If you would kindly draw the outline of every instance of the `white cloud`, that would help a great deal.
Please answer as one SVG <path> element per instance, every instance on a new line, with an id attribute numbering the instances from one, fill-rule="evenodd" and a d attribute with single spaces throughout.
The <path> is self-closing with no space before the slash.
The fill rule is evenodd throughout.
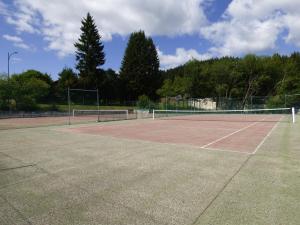
<path id="1" fill-rule="evenodd" d="M 192 49 L 186 50 L 183 48 L 177 48 L 176 51 L 175 55 L 165 54 L 158 48 L 157 50 L 160 61 L 161 67 L 165 69 L 166 69 L 178 66 L 183 64 L 190 60 L 194 59 L 201 60 L 205 60 L 211 58 L 211 55 L 209 54 L 201 54 L 196 51 L 197 50 Z"/>
<path id="2" fill-rule="evenodd" d="M 177 35 L 198 33 L 200 27 L 207 23 L 207 20 L 203 10 L 205 4 L 213 0 L 142 0 L 88 0 L 77 0 L 75 4 L 73 0 L 54 0 L 50 1 L 34 0 L 14 0 L 16 11 L 13 16 L 7 18 L 7 22 L 16 26 L 16 29 L 20 32 L 36 33 L 40 32 L 48 43 L 48 49 L 57 51 L 61 57 L 74 52 L 74 48 L 73 43 L 78 39 L 80 32 L 80 21 L 89 11 L 93 16 L 104 41 L 110 41 L 113 35 L 118 35 L 125 36 L 136 30 L 142 29 L 149 35 L 162 35 L 173 36 Z"/>
<path id="3" fill-rule="evenodd" d="M 216 56 L 232 55 L 237 56 L 248 53 L 257 53 L 269 50 L 278 50 L 277 40 L 282 37 L 283 31 L 287 31 L 287 35 L 283 38 L 286 42 L 300 47 L 300 10 L 300 0 L 282 0 L 278 1 L 270 0 L 233 0 L 224 13 L 220 21 L 204 26 L 200 28 L 200 34 L 212 44 L 207 53 L 201 54 L 194 50 L 186 50 L 178 48 L 175 55 L 164 55 L 162 51 L 158 51 L 162 66 L 168 68 L 176 66 L 184 63 L 193 57 L 199 60 L 207 59 Z"/>
<path id="4" fill-rule="evenodd" d="M 281 21 L 279 20 L 270 20 L 262 21 L 254 20 L 243 22 L 234 20 L 232 21 L 220 22 L 206 28 L 203 28 L 202 33 L 204 37 L 211 41 L 215 45 L 209 50 L 218 56 L 231 55 L 238 55 L 241 53 L 250 53 L 261 52 L 270 49 L 276 48 L 276 43 L 278 36 L 282 30 Z"/>
<path id="5" fill-rule="evenodd" d="M 81 20 L 89 11 L 93 16 L 104 41 L 110 41 L 113 35 L 125 36 L 134 31 L 141 29 L 145 31 L 147 35 L 160 35 L 172 37 L 187 34 L 197 34 L 211 42 L 211 46 L 207 53 L 200 56 L 208 56 L 240 55 L 248 53 L 257 53 L 269 50 L 277 50 L 278 40 L 284 35 L 283 40 L 287 43 L 300 47 L 300 0 L 232 0 L 219 21 L 210 24 L 205 15 L 213 0 L 95 0 L 76 0 L 76 4 L 73 0 L 53 0 L 49 1 L 39 0 L 13 0 L 14 6 L 6 18 L 7 23 L 14 25 L 18 32 L 25 32 L 43 35 L 44 39 L 47 43 L 46 50 L 55 50 L 61 57 L 74 53 L 73 43 L 78 39 L 80 32 Z M 172 61 L 181 63 L 183 53 L 162 57 L 162 65 L 172 65 Z M 8 8 L 0 1 L 0 13 Z M 183 50 L 186 52 L 191 50 Z"/>
<path id="6" fill-rule="evenodd" d="M 7 40 L 8 41 L 12 42 L 14 46 L 20 48 L 25 49 L 29 49 L 30 47 L 26 44 L 24 43 L 23 39 L 17 36 L 14 36 L 6 34 L 2 36 L 4 37 L 3 38 Z"/>
<path id="7" fill-rule="evenodd" d="M 14 45 L 17 47 L 28 50 L 29 49 L 31 48 L 26 44 L 24 43 L 15 43 Z"/>
<path id="8" fill-rule="evenodd" d="M 23 32 L 34 33 L 39 33 L 39 30 L 34 26 L 39 24 L 38 23 L 37 14 L 32 7 L 28 5 L 24 5 L 22 1 L 14 1 L 16 9 L 10 9 L 10 13 L 6 16 L 6 22 L 9 24 L 14 25 L 19 33 Z"/>
<path id="9" fill-rule="evenodd" d="M 23 41 L 20 37 L 8 35 L 6 34 L 7 35 L 3 35 L 3 38 L 9 41 L 16 42 L 23 42 Z"/>
<path id="10" fill-rule="evenodd" d="M 288 43 L 290 43 L 300 47 L 300 14 L 298 9 L 300 8 L 300 1 L 296 0 L 282 0 L 278 1 L 270 0 L 233 0 L 229 5 L 223 16 L 222 20 L 205 27 L 201 29 L 201 35 L 213 43 L 213 47 L 209 50 L 217 56 L 230 55 L 238 55 L 248 53 L 256 53 L 277 48 L 276 43 L 285 29 L 288 33 L 284 40 Z"/>
<path id="11" fill-rule="evenodd" d="M 293 14 L 295 15 L 286 15 L 284 18 L 285 23 L 288 25 L 289 32 L 287 36 L 286 35 L 285 40 L 287 43 L 294 44 L 298 47 L 300 47 L 300 13 L 299 15 Z"/>

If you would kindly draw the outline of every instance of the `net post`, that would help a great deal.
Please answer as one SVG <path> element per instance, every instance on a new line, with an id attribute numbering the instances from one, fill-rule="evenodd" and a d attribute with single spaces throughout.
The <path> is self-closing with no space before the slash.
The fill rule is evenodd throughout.
<path id="1" fill-rule="evenodd" d="M 68 124 L 71 125 L 71 109 L 70 94 L 70 89 L 68 86 L 68 105 L 69 115 Z"/>
<path id="2" fill-rule="evenodd" d="M 75 116 L 75 109 L 74 108 L 72 113 L 73 115 L 73 119 Z"/>
<path id="3" fill-rule="evenodd" d="M 129 117 L 129 110 L 126 110 L 126 118 L 128 121 Z"/>
<path id="4" fill-rule="evenodd" d="M 155 109 L 153 109 L 152 114 L 152 118 L 154 121 L 155 117 Z"/>
<path id="5" fill-rule="evenodd" d="M 292 122 L 295 123 L 295 109 L 296 108 L 292 107 Z"/>

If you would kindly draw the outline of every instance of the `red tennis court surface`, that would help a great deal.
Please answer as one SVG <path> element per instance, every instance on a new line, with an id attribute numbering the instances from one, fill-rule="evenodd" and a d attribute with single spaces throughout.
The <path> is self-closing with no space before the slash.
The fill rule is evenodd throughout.
<path id="1" fill-rule="evenodd" d="M 202 148 L 213 150 L 234 151 L 246 153 L 254 153 L 257 147 L 261 143 L 278 121 L 282 119 L 282 115 L 260 115 L 262 116 L 248 117 L 246 121 L 244 116 L 235 116 L 235 120 L 206 120 L 188 120 L 182 119 L 154 120 L 132 121 L 128 123 L 120 124 L 110 124 L 91 126 L 87 126 L 67 129 L 68 131 L 81 133 L 98 135 L 135 140 L 140 140 L 154 142 L 174 144 L 183 144 L 195 146 Z"/>

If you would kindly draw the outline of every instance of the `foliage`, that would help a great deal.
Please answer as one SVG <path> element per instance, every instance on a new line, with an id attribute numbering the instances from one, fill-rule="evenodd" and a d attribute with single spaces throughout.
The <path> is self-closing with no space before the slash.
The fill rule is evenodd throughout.
<path id="1" fill-rule="evenodd" d="M 45 93 L 42 97 L 41 95 L 38 100 L 45 102 L 51 102 L 53 99 L 55 95 L 55 91 L 54 89 L 55 84 L 50 75 L 46 73 L 43 73 L 39 71 L 35 70 L 28 70 L 24 72 L 20 74 L 19 74 L 22 78 L 22 79 L 26 80 L 35 79 L 43 81 L 49 86 L 49 90 L 48 90 L 46 95 Z"/>
<path id="2" fill-rule="evenodd" d="M 93 17 L 88 13 L 86 17 L 82 20 L 82 24 L 81 29 L 82 32 L 78 41 L 74 45 L 76 48 L 76 59 L 77 63 L 76 67 L 79 71 L 79 75 L 82 85 L 86 88 L 94 88 L 99 87 L 102 81 L 102 75 L 100 67 L 105 63 L 104 47 L 101 41 L 101 37 L 95 24 Z"/>
<path id="3" fill-rule="evenodd" d="M 0 79 L 0 109 L 6 109 L 6 111 L 9 107 L 9 88 L 7 78 L 3 76 L 1 76 Z"/>
<path id="4" fill-rule="evenodd" d="M 57 102 L 66 102 L 67 100 L 67 89 L 70 88 L 76 88 L 78 84 L 78 77 L 76 73 L 70 68 L 65 67 L 58 75 L 58 79 L 54 87 L 54 94 Z"/>
<path id="5" fill-rule="evenodd" d="M 183 96 L 188 97 L 187 94 L 188 94 L 192 84 L 191 81 L 192 80 L 188 77 L 184 77 L 176 76 L 173 81 L 169 79 L 166 79 L 163 84 L 163 86 L 159 89 L 157 90 L 157 94 L 158 94 L 163 97 L 164 96 L 175 96 L 179 95 Z"/>
<path id="6" fill-rule="evenodd" d="M 242 58 L 225 57 L 202 61 L 192 60 L 183 65 L 165 71 L 149 70 L 148 58 L 140 59 L 147 52 L 144 48 L 150 44 L 144 34 L 141 32 L 132 34 L 133 42 L 129 41 L 123 62 L 120 74 L 111 69 L 101 70 L 102 76 L 99 91 L 101 105 L 124 105 L 126 100 L 136 100 L 140 95 L 138 106 L 142 107 L 153 107 L 152 100 L 156 100 L 156 94 L 163 98 L 168 97 L 183 96 L 182 101 L 188 98 L 201 98 L 212 97 L 225 108 L 242 107 L 249 108 L 254 104 L 258 107 L 289 107 L 293 106 L 300 107 L 300 92 L 300 53 L 295 53 L 290 56 L 274 55 L 269 57 L 263 56 L 248 55 Z M 56 105 L 66 104 L 66 90 L 68 86 L 75 88 L 85 88 L 76 74 L 71 68 L 65 68 L 58 74 L 58 80 L 53 81 L 49 75 L 31 69 L 20 74 L 13 75 L 8 82 L 6 74 L 0 75 L 0 110 L 6 110 L 10 109 L 23 110 L 35 109 L 42 103 L 48 106 L 47 110 L 60 110 Z M 158 62 L 150 65 L 158 66 Z M 267 96 L 262 98 L 253 96 Z M 136 103 L 130 102 L 130 106 Z M 85 87 L 91 89 L 96 87 Z"/>
<path id="7" fill-rule="evenodd" d="M 28 70 L 20 74 L 21 78 L 27 80 L 25 79 L 30 79 L 32 78 L 37 79 L 43 81 L 49 85 L 50 87 L 53 83 L 53 81 L 50 75 L 46 73 L 45 74 L 40 72 L 41 71 L 33 70 Z"/>
<path id="8" fill-rule="evenodd" d="M 69 105 L 67 104 L 59 104 L 55 105 L 49 104 L 38 104 L 37 106 L 39 110 L 44 111 L 51 111 L 53 110 L 63 112 L 68 112 L 69 109 Z M 136 108 L 133 106 L 128 106 L 118 105 L 112 106 L 100 105 L 100 107 L 99 108 L 105 110 L 126 110 L 130 109 L 132 110 Z M 94 105 L 84 105 L 80 104 L 76 105 L 76 104 L 71 106 L 79 110 L 96 110 L 98 109 L 98 106 Z"/>
<path id="9" fill-rule="evenodd" d="M 274 96 L 272 96 L 268 99 L 266 103 L 268 108 L 276 108 L 284 106 L 285 102 L 284 100 L 284 96 L 278 95 Z"/>
<path id="10" fill-rule="evenodd" d="M 240 107 L 246 107 L 252 97 L 250 96 L 269 96 L 268 105 L 279 106 L 283 106 L 286 102 L 279 96 L 300 93 L 300 53 L 294 53 L 289 57 L 276 54 L 270 57 L 260 57 L 253 55 L 247 55 L 242 58 L 225 57 L 217 59 L 213 59 L 202 61 L 193 60 L 182 66 L 168 70 L 163 73 L 164 80 L 163 85 L 159 88 L 157 92 L 161 97 L 179 95 L 199 98 L 211 97 L 225 99 L 240 99 Z M 296 100 L 290 101 L 289 105 L 295 105 Z"/>
<path id="11" fill-rule="evenodd" d="M 120 84 L 120 80 L 118 75 L 114 70 L 110 69 L 107 70 L 102 73 L 104 74 L 103 81 L 100 91 L 100 97 L 105 100 L 108 101 L 120 99 L 121 95 Z"/>
<path id="12" fill-rule="evenodd" d="M 137 104 L 138 108 L 143 109 L 148 109 L 153 107 L 151 107 L 153 104 L 148 96 L 144 95 L 142 95 L 138 97 L 138 99 Z"/>
<path id="13" fill-rule="evenodd" d="M 156 91 L 160 84 L 159 61 L 157 52 L 153 42 L 150 37 L 146 37 L 143 31 L 131 33 L 129 40 L 122 63 L 120 71 L 120 76 L 122 84 L 127 100 L 135 100 L 141 95 L 147 95 L 152 99 L 156 97 Z"/>
<path id="14" fill-rule="evenodd" d="M 34 75 L 28 75 L 28 71 L 18 75 L 13 75 L 9 81 L 8 80 L 8 85 L 10 88 L 9 98 L 15 102 L 15 108 L 19 110 L 31 110 L 36 108 L 37 106 L 37 101 L 38 101 L 49 93 L 50 85 L 42 78 L 38 76 Z"/>
<path id="15" fill-rule="evenodd" d="M 174 96 L 176 95 L 173 87 L 173 81 L 170 79 L 165 79 L 161 88 L 157 90 L 157 94 L 161 96 Z"/>
<path id="16" fill-rule="evenodd" d="M 58 75 L 58 86 L 59 86 L 63 89 L 67 89 L 68 87 L 72 88 L 76 87 L 78 80 L 77 74 L 70 68 L 65 67 Z"/>

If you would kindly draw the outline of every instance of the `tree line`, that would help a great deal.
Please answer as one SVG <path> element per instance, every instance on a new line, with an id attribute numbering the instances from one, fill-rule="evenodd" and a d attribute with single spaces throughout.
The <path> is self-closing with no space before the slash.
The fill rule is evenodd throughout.
<path id="1" fill-rule="evenodd" d="M 192 60 L 182 66 L 165 71 L 163 85 L 157 92 L 160 96 L 173 96 L 180 95 L 188 97 L 197 97 L 201 98 L 210 97 L 231 99 L 232 98 L 240 99 L 243 107 L 251 96 L 263 96 L 267 98 L 269 106 L 282 106 L 284 103 L 284 96 L 298 94 L 300 93 L 300 53 L 295 52 L 289 56 L 275 54 L 272 56 L 258 56 L 249 54 L 242 58 L 226 57 L 213 59 L 202 61 Z M 294 102 L 289 102 L 290 105 L 295 104 Z"/>
<path id="2" fill-rule="evenodd" d="M 50 75 L 34 70 L 30 70 L 14 75 L 9 79 L 3 74 L 0 78 L 0 109 L 32 110 L 38 108 L 38 103 L 59 104 L 66 104 L 67 97 L 66 88 L 99 89 L 100 97 L 102 104 L 113 102 L 120 104 L 130 101 L 135 101 L 139 99 L 157 101 L 161 98 L 175 96 L 179 96 L 184 99 L 213 97 L 214 98 L 239 98 L 243 107 L 251 96 L 268 96 L 270 106 L 281 106 L 284 100 L 282 96 L 300 93 L 300 53 L 295 52 L 289 56 L 275 54 L 271 56 L 265 56 L 247 55 L 243 58 L 229 57 L 215 58 L 203 61 L 192 60 L 183 65 L 167 70 L 160 70 L 160 64 L 155 45 L 151 37 L 146 36 L 143 31 L 133 32 L 130 36 L 124 55 L 119 73 L 111 69 L 105 70 L 101 67 L 105 64 L 105 47 L 101 41 L 101 37 L 92 16 L 88 13 L 82 21 L 80 37 L 74 45 L 76 49 L 76 71 L 71 68 L 64 68 L 58 75 L 58 79 L 54 81 Z"/>

